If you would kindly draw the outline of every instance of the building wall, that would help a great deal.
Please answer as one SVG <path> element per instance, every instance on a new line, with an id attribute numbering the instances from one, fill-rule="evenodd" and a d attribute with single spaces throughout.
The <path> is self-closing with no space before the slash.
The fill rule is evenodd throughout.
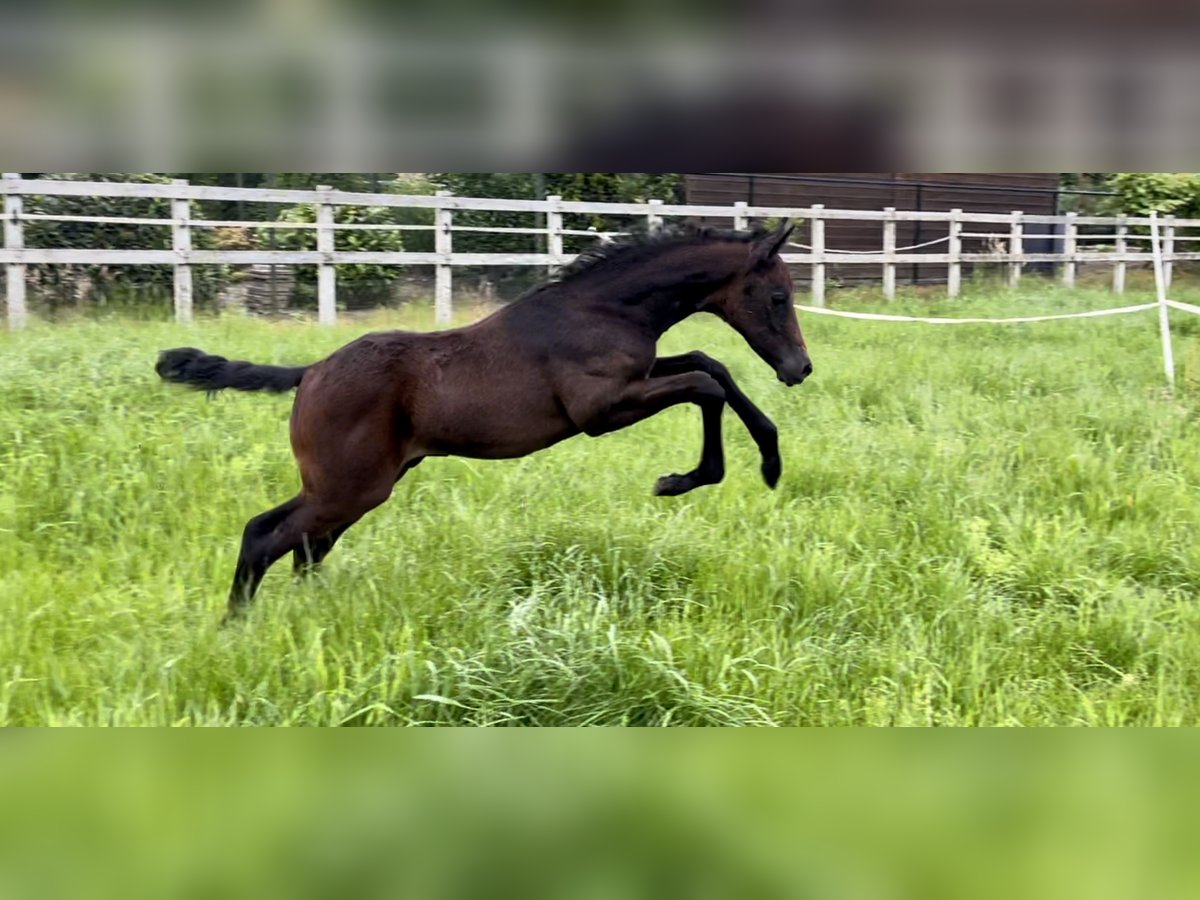
<path id="1" fill-rule="evenodd" d="M 968 212 L 1008 213 L 1019 209 L 1031 214 L 1055 214 L 1059 181 L 1058 173 L 804 173 L 771 175 L 730 173 L 685 175 L 687 203 L 725 205 L 741 200 L 757 205 L 801 207 L 820 203 L 836 209 L 882 209 L 891 205 L 897 209 L 943 211 L 960 208 Z M 826 222 L 826 246 L 831 249 L 876 250 L 882 249 L 882 226 L 879 222 Z M 944 237 L 949 229 L 946 224 L 903 222 L 897 223 L 897 247 L 904 247 Z M 833 281 L 850 282 L 880 280 L 881 266 L 829 266 L 828 277 Z M 899 266 L 897 280 L 911 283 L 945 281 L 945 266 Z M 982 239 L 963 239 L 964 253 L 986 250 Z M 944 252 L 944 244 L 937 244 L 917 252 Z M 802 266 L 795 273 L 802 282 L 808 276 Z M 808 243 L 806 227 L 795 239 Z"/>

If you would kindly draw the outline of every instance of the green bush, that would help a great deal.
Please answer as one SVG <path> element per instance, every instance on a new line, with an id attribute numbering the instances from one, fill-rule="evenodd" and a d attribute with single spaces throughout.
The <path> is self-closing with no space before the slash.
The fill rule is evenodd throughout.
<path id="1" fill-rule="evenodd" d="M 37 293 L 52 308 L 77 301 L 85 284 L 88 296 L 107 300 L 117 294 L 127 298 L 133 294 L 158 302 L 171 294 L 173 274 L 172 266 L 53 265 L 30 265 L 31 279 L 38 288 Z M 172 247 L 172 229 L 166 225 L 130 224 L 35 220 L 27 223 L 23 231 L 27 248 L 72 249 L 166 250 Z M 115 197 L 28 195 L 25 202 L 26 214 L 171 219 L 171 200 L 164 198 L 125 198 Z M 146 184 L 170 184 L 171 176 L 152 173 L 56 173 L 43 176 L 58 181 L 116 182 Z M 194 286 L 199 297 L 212 296 L 228 279 L 228 269 L 222 266 L 199 266 L 194 268 Z M 210 229 L 192 229 L 193 247 L 207 250 L 215 246 Z"/>
<path id="2" fill-rule="evenodd" d="M 683 177 L 676 174 L 648 173 L 436 173 L 428 176 L 434 184 L 461 196 L 519 199 L 539 199 L 543 196 L 557 195 L 569 201 L 612 202 L 640 202 L 650 199 L 660 199 L 667 203 L 683 202 Z M 538 235 L 469 233 L 455 236 L 455 245 L 466 252 L 538 252 L 544 248 Z M 476 227 L 542 227 L 545 219 L 540 214 L 483 210 L 464 210 L 455 212 L 455 225 Z M 642 225 L 645 219 L 584 214 L 568 214 L 563 217 L 563 228 L 571 230 L 624 230 Z M 569 236 L 564 242 L 565 252 L 576 252 L 585 248 L 590 239 Z"/>
<path id="3" fill-rule="evenodd" d="M 1200 173 L 1114 173 L 1109 177 L 1107 187 L 1118 192 L 1116 196 L 1109 198 L 1103 211 L 1108 214 L 1128 213 L 1134 215 L 1146 215 L 1153 211 L 1183 217 L 1200 217 Z"/>
<path id="4" fill-rule="evenodd" d="M 335 250 L 351 252 L 379 252 L 398 253 L 404 250 L 403 232 L 388 230 L 336 230 L 335 235 Z M 256 230 L 259 246 L 286 250 L 317 250 L 315 229 L 272 228 L 261 227 Z M 394 210 L 386 207 L 336 206 L 335 211 L 335 222 L 339 224 L 394 224 Z M 374 264 L 338 265 L 338 278 L 347 282 L 362 281 L 387 281 L 398 277 L 401 271 L 400 267 Z M 278 222 L 297 223 L 316 223 L 316 208 L 311 204 L 299 204 L 282 210 L 277 218 Z M 299 266 L 296 272 L 300 281 L 312 282 L 316 280 L 316 269 L 311 266 Z"/>

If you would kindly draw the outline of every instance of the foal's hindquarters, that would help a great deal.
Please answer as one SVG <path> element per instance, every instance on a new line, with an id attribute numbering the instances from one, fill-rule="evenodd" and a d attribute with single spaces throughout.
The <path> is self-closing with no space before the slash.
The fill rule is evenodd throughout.
<path id="1" fill-rule="evenodd" d="M 398 396 L 401 382 L 387 358 L 365 352 L 368 342 L 362 341 L 347 346 L 305 373 L 294 402 L 290 424 L 291 445 L 298 464 L 302 488 L 298 495 L 280 506 L 251 519 L 246 525 L 229 599 L 228 616 L 237 616 L 249 603 L 269 566 L 291 551 L 296 572 L 303 572 L 320 563 L 344 531 L 369 511 L 387 500 L 398 477 L 421 458 L 413 452 L 411 424 Z"/>

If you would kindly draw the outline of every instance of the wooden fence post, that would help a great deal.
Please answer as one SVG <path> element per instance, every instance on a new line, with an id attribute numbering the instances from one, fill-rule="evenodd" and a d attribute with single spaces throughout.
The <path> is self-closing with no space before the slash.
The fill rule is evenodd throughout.
<path id="1" fill-rule="evenodd" d="M 439 257 L 436 267 L 435 300 L 435 319 L 438 324 L 446 324 L 451 321 L 453 312 L 452 297 L 452 267 L 451 262 L 453 213 L 448 205 L 439 205 L 435 211 L 435 251 Z M 438 190 L 435 195 L 445 199 L 453 195 L 450 191 Z"/>
<path id="2" fill-rule="evenodd" d="M 1175 249 L 1175 216 L 1168 215 L 1164 217 L 1163 243 L 1162 248 L 1164 257 L 1163 276 L 1164 288 L 1168 291 L 1171 287 L 1173 275 L 1173 264 Z"/>
<path id="3" fill-rule="evenodd" d="M 663 225 L 663 219 L 659 211 L 663 204 L 663 200 L 653 199 L 647 200 L 648 211 L 647 214 L 647 228 L 650 234 L 656 233 L 662 229 Z"/>
<path id="4" fill-rule="evenodd" d="M 825 307 L 825 282 L 826 268 L 824 260 L 825 254 L 825 223 L 822 217 L 823 204 L 812 204 L 811 241 L 812 248 L 811 293 L 813 305 L 817 307 Z"/>
<path id="5" fill-rule="evenodd" d="M 1008 287 L 1015 290 L 1019 285 L 1023 266 L 1022 262 L 1023 254 L 1023 211 L 1015 210 L 1011 212 L 1012 218 L 1010 227 L 1009 250 L 1010 261 L 1008 275 Z"/>
<path id="6" fill-rule="evenodd" d="M 547 240 L 547 251 L 552 260 L 548 268 L 548 274 L 553 275 L 562 264 L 564 252 L 563 247 L 563 215 L 559 208 L 562 199 L 561 195 L 550 195 L 545 198 L 549 205 L 546 214 Z"/>
<path id="7" fill-rule="evenodd" d="M 1062 275 L 1062 285 L 1069 288 L 1075 287 L 1077 266 L 1075 260 L 1077 245 L 1077 213 L 1069 211 L 1066 215 L 1066 222 L 1064 236 L 1064 254 L 1065 260 Z"/>
<path id="8" fill-rule="evenodd" d="M 1112 291 L 1117 294 L 1123 294 L 1125 290 L 1127 265 L 1124 258 L 1127 252 L 1127 238 L 1128 230 L 1127 217 L 1123 215 L 1117 218 L 1115 252 L 1117 259 L 1114 265 Z"/>
<path id="9" fill-rule="evenodd" d="M 23 329 L 27 323 L 26 288 L 26 266 L 22 263 L 7 263 L 6 270 L 7 319 L 10 330 Z M 21 216 L 23 212 L 23 195 L 8 192 L 8 184 L 20 180 L 20 173 L 4 173 L 4 249 L 9 250 L 24 250 L 23 224 Z"/>
<path id="10" fill-rule="evenodd" d="M 952 297 L 959 297 L 961 290 L 961 238 L 962 224 L 961 219 L 962 209 L 956 208 L 951 210 L 951 218 L 949 224 L 948 252 L 949 256 L 947 284 L 948 296 Z"/>
<path id="11" fill-rule="evenodd" d="M 335 250 L 334 207 L 323 195 L 316 204 L 317 248 L 322 260 L 318 266 L 318 323 L 324 325 L 336 324 L 336 269 L 331 256 Z M 323 193 L 332 190 L 330 185 L 316 185 L 316 191 Z"/>
<path id="12" fill-rule="evenodd" d="M 895 298 L 896 282 L 896 265 L 895 261 L 896 239 L 896 207 L 884 207 L 885 218 L 883 224 L 883 292 L 886 300 L 891 301 Z"/>
<path id="13" fill-rule="evenodd" d="M 190 222 L 190 202 L 186 195 L 186 190 L 181 190 L 179 196 L 172 199 L 171 204 L 173 250 L 177 256 L 173 274 L 174 312 L 176 322 L 189 323 L 193 321 L 193 275 L 190 260 L 190 252 L 192 248 Z M 186 189 L 190 183 L 184 179 L 173 179 L 172 183 L 175 187 Z"/>
<path id="14" fill-rule="evenodd" d="M 1169 321 L 1169 308 L 1167 304 L 1166 287 L 1162 248 L 1159 233 L 1159 222 L 1156 211 L 1152 211 L 1150 215 L 1151 225 L 1151 245 L 1155 276 L 1160 328 L 1160 334 L 1164 363 L 1164 367 L 1169 389 L 1174 389 L 1175 373 L 1172 342 Z"/>
<path id="15" fill-rule="evenodd" d="M 748 206 L 747 201 L 736 201 L 733 205 L 735 210 L 733 218 L 733 228 L 738 231 L 745 231 L 748 227 L 748 217 L 746 213 Z"/>

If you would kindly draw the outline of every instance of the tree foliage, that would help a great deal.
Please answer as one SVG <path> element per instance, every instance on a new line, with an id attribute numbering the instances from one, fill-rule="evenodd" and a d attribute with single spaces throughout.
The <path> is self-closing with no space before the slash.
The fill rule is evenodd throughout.
<path id="1" fill-rule="evenodd" d="M 436 173 L 429 176 L 431 182 L 460 196 L 507 198 L 514 199 L 540 199 L 554 194 L 570 201 L 617 202 L 641 202 L 651 199 L 660 199 L 668 203 L 681 202 L 683 194 L 682 177 L 676 174 L 648 173 Z M 544 238 L 537 235 L 464 233 L 455 237 L 455 246 L 467 252 L 536 252 L 543 249 Z M 532 213 L 466 210 L 455 212 L 455 225 L 474 227 L 512 227 L 539 228 L 544 226 L 544 216 Z M 570 214 L 564 217 L 564 228 L 571 230 L 624 230 L 643 224 L 635 217 L 622 217 Z M 578 250 L 583 241 L 569 237 L 564 241 L 567 252 Z"/>
<path id="2" fill-rule="evenodd" d="M 1107 182 L 1110 173 L 1060 173 L 1057 207 L 1060 213 L 1075 212 L 1081 215 L 1106 215 L 1108 197 L 1103 195 L 1109 190 Z"/>
<path id="3" fill-rule="evenodd" d="M 181 177 L 193 185 L 308 190 L 324 184 L 343 191 L 428 193 L 434 188 L 419 178 L 397 178 L 396 174 L 332 173 L 57 173 L 31 176 L 56 180 L 164 184 Z M 161 299 L 172 287 L 173 271 L 170 266 L 55 265 L 31 266 L 31 278 L 52 307 L 109 297 L 119 285 L 124 294 Z M 172 245 L 172 228 L 153 224 L 30 221 L 25 228 L 25 243 L 32 248 L 169 250 Z M 62 216 L 92 216 L 118 218 L 171 219 L 171 200 L 163 198 L 80 197 L 30 195 L 25 202 L 26 213 Z M 205 200 L 190 203 L 192 218 L 254 222 L 279 218 L 289 221 L 312 221 L 315 216 L 309 204 L 288 207 L 258 202 Z M 307 245 L 294 229 L 271 238 L 264 229 L 192 228 L 192 242 L 195 249 L 248 249 L 256 246 L 286 249 L 316 244 L 312 231 Z M 340 207 L 339 222 L 432 224 L 432 215 L 426 211 Z M 400 232 L 338 232 L 338 250 L 400 250 Z M 211 297 L 235 275 L 230 266 L 194 266 L 193 277 L 199 298 Z M 348 280 L 387 281 L 398 269 L 374 266 L 342 267 L 341 275 Z M 414 238 L 405 244 L 412 250 L 432 249 L 432 234 L 409 232 Z"/>
<path id="4" fill-rule="evenodd" d="M 398 253 L 405 249 L 401 230 L 335 230 L 334 245 L 337 251 Z M 262 227 L 257 230 L 257 244 L 285 250 L 317 250 L 315 229 L 269 228 Z M 376 225 L 393 224 L 393 210 L 386 207 L 335 206 L 335 223 L 349 225 Z M 348 280 L 387 281 L 400 271 L 395 267 L 372 264 L 338 265 L 338 278 Z M 284 209 L 275 220 L 284 223 L 316 223 L 316 208 L 311 204 L 300 204 Z M 301 281 L 315 281 L 313 266 L 303 266 L 300 273 Z"/>
<path id="5" fill-rule="evenodd" d="M 432 231 L 372 229 L 337 229 L 335 233 L 335 250 L 354 252 L 384 252 L 397 253 L 407 250 L 420 252 L 433 250 Z M 433 211 L 379 206 L 339 206 L 335 208 L 335 223 L 350 225 L 433 225 Z M 369 191 L 370 187 L 362 181 L 372 176 L 356 175 L 340 176 L 323 173 L 314 175 L 291 175 L 275 176 L 284 183 L 276 183 L 275 187 L 310 190 L 320 184 L 347 191 Z M 288 250 L 316 250 L 316 229 L 282 229 L 260 228 L 256 230 L 257 246 Z M 338 278 L 347 282 L 387 282 L 400 277 L 404 272 L 399 267 L 373 264 L 338 265 Z M 294 223 L 314 223 L 317 217 L 314 204 L 304 203 L 280 209 L 275 221 Z M 386 184 L 387 193 L 426 194 L 434 189 L 421 178 L 393 179 Z M 306 266 L 299 269 L 299 280 L 308 283 L 315 281 L 315 268 Z"/>
<path id="6" fill-rule="evenodd" d="M 94 296 L 104 298 L 110 295 L 117 283 L 136 292 L 160 294 L 171 289 L 173 271 L 171 266 L 128 266 L 57 264 L 32 266 L 31 277 L 52 306 L 83 301 Z M 168 225 L 35 220 L 27 223 L 24 229 L 25 245 L 32 248 L 65 249 L 102 249 L 169 250 L 172 246 L 172 230 Z M 30 214 L 171 220 L 171 200 L 163 198 L 77 197 L 34 194 L 25 199 L 25 212 Z M 148 184 L 169 184 L 173 176 L 150 173 L 125 174 L 103 173 L 57 173 L 44 176 L 59 181 L 118 182 Z M 222 266 L 202 266 L 195 269 L 194 282 L 199 294 L 210 292 L 226 278 Z M 215 246 L 212 235 L 205 229 L 193 229 L 193 246 L 203 250 Z"/>
<path id="7" fill-rule="evenodd" d="M 359 192 L 381 192 L 389 189 L 396 176 L 390 173 L 175 173 L 171 177 L 186 179 L 193 185 L 246 188 L 264 188 L 290 190 L 314 190 L 320 185 L 327 185 L 336 190 Z M 278 204 L 229 200 L 212 200 L 199 203 L 203 216 L 217 219 L 251 221 L 273 220 L 279 212 Z"/>
<path id="8" fill-rule="evenodd" d="M 1116 196 L 1107 198 L 1106 212 L 1110 214 L 1127 213 L 1134 215 L 1145 215 L 1153 211 L 1188 218 L 1200 218 L 1200 173 L 1114 173 L 1107 179 L 1107 187 L 1116 192 Z"/>
<path id="9" fill-rule="evenodd" d="M 533 199 L 555 194 L 569 200 L 634 203 L 657 198 L 669 203 L 682 201 L 682 176 L 653 173 L 443 173 L 429 176 L 375 173 L 56 173 L 36 176 L 61 180 L 166 184 L 179 177 L 194 185 L 312 190 L 323 184 L 342 191 L 428 194 L 441 187 L 461 196 Z M 315 229 L 262 229 L 252 223 L 275 220 L 297 223 L 316 221 L 312 204 L 285 206 L 257 201 L 205 200 L 190 203 L 192 218 L 248 222 L 247 228 L 192 228 L 192 243 L 198 249 L 315 249 Z M 102 266 L 46 265 L 31 267 L 32 276 L 52 305 L 109 296 L 117 287 L 157 301 L 171 292 L 172 266 Z M 154 224 L 33 221 L 26 224 L 25 235 L 29 248 L 171 249 L 172 228 Z M 28 214 L 171 219 L 171 200 L 164 198 L 67 197 L 30 195 L 25 201 Z M 434 250 L 433 230 L 337 230 L 334 245 L 339 250 L 389 252 Z M 466 252 L 533 252 L 545 250 L 545 235 L 459 232 L 454 235 L 454 249 Z M 342 224 L 378 224 L 433 225 L 432 210 L 337 206 L 336 221 Z M 463 210 L 455 212 L 455 226 L 544 228 L 543 214 Z M 396 266 L 356 265 L 339 267 L 340 282 L 382 291 L 405 271 Z M 567 230 L 624 231 L 644 226 L 645 216 L 623 217 L 567 214 L 563 223 Z M 198 299 L 212 298 L 240 272 L 236 267 L 207 265 L 193 267 Z M 587 248 L 592 238 L 567 235 L 563 247 L 569 254 Z M 298 267 L 298 280 L 305 286 L 315 281 L 315 267 Z"/>

